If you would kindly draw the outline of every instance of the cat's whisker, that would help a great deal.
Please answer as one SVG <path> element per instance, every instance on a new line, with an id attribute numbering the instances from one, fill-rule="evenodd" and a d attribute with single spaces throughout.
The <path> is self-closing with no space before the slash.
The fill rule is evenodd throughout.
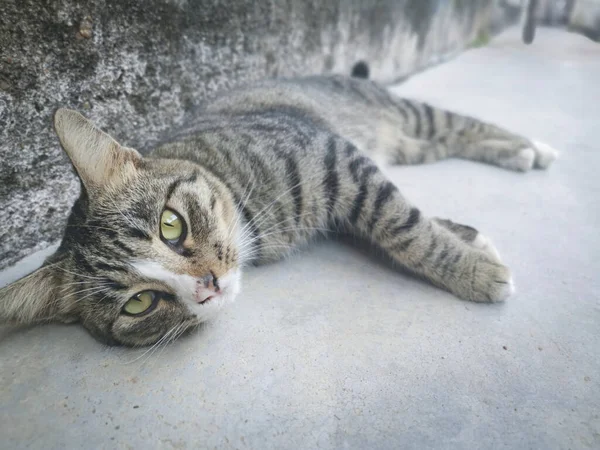
<path id="1" fill-rule="evenodd" d="M 93 282 L 86 280 L 84 281 L 79 281 L 71 282 L 63 284 L 60 286 L 62 290 L 64 290 L 68 287 L 79 285 L 88 285 Z"/>
<path id="2" fill-rule="evenodd" d="M 61 297 L 63 298 L 67 298 L 86 292 L 88 292 L 92 290 L 100 289 L 104 289 L 108 287 L 108 284 L 103 284 L 99 285 L 94 285 L 94 286 L 79 290 L 75 292 L 67 292 Z"/>
<path id="3" fill-rule="evenodd" d="M 109 198 L 117 212 L 121 215 L 126 222 L 133 228 L 137 228 L 137 227 L 133 222 L 131 218 L 125 214 L 123 212 L 116 203 L 116 202 L 113 197 L 109 197 Z"/>
<path id="4" fill-rule="evenodd" d="M 154 350 L 147 355 L 146 359 L 142 362 L 142 366 L 146 364 L 158 351 L 157 358 L 172 341 L 173 343 L 172 337 L 176 336 L 178 332 L 183 325 L 182 323 L 177 325 L 170 329 L 168 333 L 167 332 L 160 341 L 154 346 Z"/>
<path id="5" fill-rule="evenodd" d="M 260 250 L 276 249 L 289 251 L 292 250 L 297 250 L 297 247 L 288 245 L 283 245 L 272 244 L 265 246 L 261 246 Z M 255 255 L 257 252 L 253 250 L 252 250 L 247 253 L 248 254 L 243 254 L 239 257 L 243 260 L 244 260 Z"/>
<path id="6" fill-rule="evenodd" d="M 250 181 L 244 189 L 244 190 L 241 195 L 234 208 L 235 213 L 235 217 L 234 219 L 229 225 L 227 229 L 226 236 L 226 240 L 229 240 L 236 225 L 239 219 L 240 214 L 239 213 L 240 207 L 242 203 L 243 199 L 250 185 Z"/>
<path id="7" fill-rule="evenodd" d="M 105 280 L 105 278 L 103 277 L 94 276 L 86 275 L 79 273 L 75 273 L 61 267 L 56 267 L 57 269 L 74 276 L 74 277 L 78 277 L 95 280 Z"/>
<path id="8" fill-rule="evenodd" d="M 297 247 L 287 244 L 283 243 L 273 243 L 269 244 L 261 245 L 259 249 L 253 248 L 248 248 L 240 251 L 240 257 L 244 258 L 259 253 L 263 250 L 268 249 L 275 248 L 279 248 L 289 250 Z"/>
<path id="9" fill-rule="evenodd" d="M 245 242 L 244 244 L 249 245 L 258 240 L 276 234 L 287 231 L 315 231 L 330 232 L 335 231 L 327 228 L 315 227 L 289 227 L 287 228 L 283 228 L 273 231 L 266 233 L 262 233 L 251 240 Z"/>
<path id="10" fill-rule="evenodd" d="M 147 349 L 140 355 L 134 359 L 123 364 L 131 364 L 137 361 L 142 358 L 154 349 L 169 336 L 169 334 L 179 325 L 175 325 L 166 333 L 154 344 Z"/>
<path id="11" fill-rule="evenodd" d="M 93 287 L 95 288 L 91 288 L 76 292 L 77 293 L 70 293 L 66 295 L 61 296 L 62 299 L 66 299 L 72 297 L 76 297 L 83 294 L 94 291 L 98 291 L 100 292 L 107 289 L 106 287 Z M 77 297 L 73 303 L 77 303 L 79 300 Z"/>
<path id="12" fill-rule="evenodd" d="M 261 234 L 254 237 L 252 241 L 260 239 L 260 236 L 265 236 L 265 232 L 266 233 L 278 227 L 287 222 L 295 221 L 305 217 L 310 217 L 314 214 L 310 211 L 290 217 L 288 217 L 281 221 L 276 223 L 272 224 L 264 230 L 261 230 Z M 309 228 L 299 225 L 297 226 L 292 226 L 286 229 L 282 229 L 279 231 L 291 231 L 295 229 L 299 231 Z M 273 213 L 277 212 L 276 209 Z M 332 229 L 327 231 L 333 231 Z"/>
<path id="13" fill-rule="evenodd" d="M 240 200 L 235 208 L 236 212 L 236 216 L 235 221 L 231 224 L 227 234 L 227 240 L 230 240 L 235 229 L 242 215 L 241 211 L 246 205 L 251 195 L 254 190 L 255 186 L 254 178 L 253 177 L 246 187 L 244 192 L 240 198 Z M 245 196 L 247 189 L 251 186 L 249 192 Z"/>
<path id="14" fill-rule="evenodd" d="M 105 287 L 105 288 L 98 289 L 97 291 L 89 293 L 83 297 L 76 300 L 74 303 L 79 303 L 87 298 L 102 292 L 105 292 L 108 288 Z"/>
<path id="15" fill-rule="evenodd" d="M 243 265 L 250 261 L 253 256 L 260 253 L 260 250 L 271 248 L 276 248 L 273 246 L 278 246 L 281 248 L 289 250 L 294 247 L 283 243 L 278 245 L 277 243 L 260 245 L 257 249 L 252 244 L 269 236 L 279 234 L 288 231 L 311 231 L 315 230 L 327 233 L 336 231 L 328 228 L 316 227 L 302 227 L 290 226 L 292 227 L 283 228 L 273 231 L 261 234 L 249 240 L 244 241 L 238 248 L 239 250 L 239 259 L 241 260 L 241 264 Z"/>
<path id="16" fill-rule="evenodd" d="M 158 359 L 165 349 L 179 338 L 183 332 L 187 329 L 187 325 L 184 320 L 174 331 L 172 329 L 166 337 L 166 339 L 161 342 L 152 353 L 149 354 L 142 365 L 146 363 L 152 357 L 156 354 L 156 359 Z M 158 351 L 158 354 L 155 353 Z"/>
<path id="17" fill-rule="evenodd" d="M 311 216 L 313 212 L 306 212 L 299 215 L 291 216 L 292 217 L 287 217 L 284 219 L 271 225 L 264 230 L 261 231 L 265 232 L 263 231 L 268 231 L 285 223 L 289 222 L 293 222 L 300 219 L 304 217 Z M 273 213 L 277 212 L 277 210 L 276 209 Z"/>
<path id="18" fill-rule="evenodd" d="M 253 226 L 257 228 L 259 227 L 262 221 L 263 216 L 267 214 L 272 206 L 282 197 L 290 192 L 302 184 L 300 182 L 290 187 L 289 187 L 280 193 L 277 197 L 262 208 L 262 209 L 255 213 L 253 218 L 247 223 L 242 231 L 250 228 Z M 280 203 L 280 207 L 284 206 Z M 260 218 L 261 222 L 257 222 Z"/>
<path id="19" fill-rule="evenodd" d="M 263 221 L 263 219 L 273 206 L 279 199 L 293 190 L 302 185 L 306 185 L 310 181 L 322 177 L 322 174 L 318 173 L 313 176 L 314 177 L 309 177 L 303 181 L 299 182 L 285 190 L 281 193 L 272 201 L 255 214 L 253 218 L 246 226 L 250 227 L 253 225 L 258 228 Z M 260 218 L 262 222 L 257 222 Z M 280 208 L 284 205 L 280 204 Z"/>
<path id="20" fill-rule="evenodd" d="M 93 303 L 98 304 L 102 303 L 108 296 L 109 296 L 110 292 L 108 293 L 100 299 L 97 301 Z"/>
<path id="21" fill-rule="evenodd" d="M 182 322 L 178 328 L 175 333 L 173 333 L 166 343 L 163 346 L 158 356 L 160 356 L 166 347 L 174 342 L 187 330 L 188 326 L 186 322 Z"/>
<path id="22" fill-rule="evenodd" d="M 275 243 L 271 244 L 267 244 L 262 246 L 260 246 L 260 250 L 271 249 L 276 248 L 287 249 L 287 250 L 296 248 L 296 246 L 291 245 L 283 243 L 279 244 Z M 240 254 L 243 256 L 246 256 L 250 254 L 256 253 L 258 251 L 255 249 L 248 249 Z"/>
<path id="23" fill-rule="evenodd" d="M 268 232 L 273 229 L 274 229 L 287 222 L 298 220 L 296 218 L 300 218 L 312 215 L 312 212 L 307 212 L 297 216 L 289 217 L 281 221 L 271 225 L 266 229 L 262 230 L 261 234 L 254 237 L 249 242 L 254 242 L 260 238 L 260 236 L 264 236 L 264 233 Z M 239 240 L 243 243 L 240 245 L 245 245 L 248 241 L 247 239 L 247 235 Z M 299 226 L 293 228 L 300 230 L 304 227 Z M 286 229 L 281 231 L 291 231 Z"/>
<path id="24" fill-rule="evenodd" d="M 302 218 L 306 216 L 310 216 L 312 213 L 308 212 L 307 213 L 301 214 L 297 216 L 287 218 L 277 223 L 271 225 L 267 228 L 264 231 L 263 229 L 261 234 L 263 234 L 272 230 L 278 227 L 287 222 L 294 221 L 295 221 Z M 306 228 L 305 226 L 301 225 L 291 225 L 290 228 L 301 230 Z M 286 229 L 287 232 L 290 229 Z"/>

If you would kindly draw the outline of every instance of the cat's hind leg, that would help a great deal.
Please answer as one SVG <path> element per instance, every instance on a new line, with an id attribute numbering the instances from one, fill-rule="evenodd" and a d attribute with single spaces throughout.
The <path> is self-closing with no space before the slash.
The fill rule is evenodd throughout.
<path id="1" fill-rule="evenodd" d="M 393 102 L 387 105 L 388 111 L 396 115 L 394 121 L 401 130 L 402 135 L 397 137 L 397 142 L 387 148 L 388 162 L 392 164 L 414 164 L 431 162 L 448 157 L 457 157 L 486 163 L 517 171 L 527 171 L 533 168 L 547 169 L 558 156 L 558 152 L 547 144 L 531 140 L 502 128 L 477 119 L 441 109 L 417 101 L 395 98 Z"/>

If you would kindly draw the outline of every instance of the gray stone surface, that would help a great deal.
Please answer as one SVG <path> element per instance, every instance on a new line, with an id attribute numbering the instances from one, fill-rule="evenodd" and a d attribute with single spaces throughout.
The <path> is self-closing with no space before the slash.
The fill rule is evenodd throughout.
<path id="1" fill-rule="evenodd" d="M 59 105 L 79 109 L 126 144 L 144 151 L 177 127 L 201 100 L 218 89 L 264 77 L 335 72 L 349 74 L 356 61 L 367 60 L 374 78 L 384 82 L 392 81 L 454 53 L 468 45 L 487 24 L 493 0 L 327 0 L 312 0 L 256 2 L 249 0 L 66 0 L 61 1 L 1 0 L 0 13 L 0 205 L 7 219 L 0 230 L 0 268 L 34 250 L 43 248 L 59 238 L 70 206 L 80 188 L 51 130 L 51 114 Z"/>
<path id="2" fill-rule="evenodd" d="M 426 284 L 392 270 L 364 252 L 336 242 L 318 244 L 283 263 L 247 270 L 240 299 L 200 332 L 153 352 L 103 348 L 77 326 L 48 326 L 20 330 L 0 329 L 0 437 L 2 449 L 125 448 L 322 449 L 600 449 L 600 262 L 599 214 L 600 122 L 600 46 L 578 35 L 540 28 L 533 46 L 522 46 L 518 29 L 502 35 L 488 47 L 469 51 L 457 59 L 417 76 L 396 91 L 490 120 L 557 146 L 562 156 L 549 171 L 520 174 L 470 162 L 452 160 L 431 165 L 395 168 L 389 173 L 401 190 L 427 213 L 445 216 L 481 228 L 491 237 L 514 272 L 518 292 L 504 305 L 480 305 L 463 302 Z M 0 275 L 3 282 L 19 275 L 15 270 Z"/>

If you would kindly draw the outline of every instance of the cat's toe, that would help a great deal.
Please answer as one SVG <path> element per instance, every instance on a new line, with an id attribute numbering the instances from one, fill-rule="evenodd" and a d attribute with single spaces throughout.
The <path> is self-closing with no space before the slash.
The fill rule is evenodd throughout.
<path id="1" fill-rule="evenodd" d="M 496 287 L 493 289 L 493 293 L 490 297 L 492 302 L 497 302 L 504 301 L 515 293 L 515 286 L 512 277 L 508 268 L 504 268 L 508 271 L 508 275 L 505 279 L 499 280 L 495 280 Z"/>
<path id="2" fill-rule="evenodd" d="M 505 300 L 515 292 L 514 282 L 509 268 L 487 258 L 484 260 L 480 260 L 476 265 L 472 275 L 470 282 L 469 300 L 477 302 L 500 302 Z"/>
<path id="3" fill-rule="evenodd" d="M 559 152 L 555 149 L 549 145 L 538 141 L 534 141 L 535 149 L 535 161 L 534 163 L 536 168 L 546 169 L 558 158 Z"/>

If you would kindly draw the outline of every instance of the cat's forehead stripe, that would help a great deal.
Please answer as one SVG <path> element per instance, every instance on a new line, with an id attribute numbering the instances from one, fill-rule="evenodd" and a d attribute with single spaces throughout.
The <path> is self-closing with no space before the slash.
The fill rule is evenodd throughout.
<path id="1" fill-rule="evenodd" d="M 171 183 L 167 191 L 166 197 L 167 201 L 168 202 L 170 198 L 171 198 L 175 191 L 181 184 L 186 183 L 193 183 L 197 181 L 197 177 L 198 175 L 195 171 L 193 174 L 187 177 L 183 178 L 179 178 Z"/>

